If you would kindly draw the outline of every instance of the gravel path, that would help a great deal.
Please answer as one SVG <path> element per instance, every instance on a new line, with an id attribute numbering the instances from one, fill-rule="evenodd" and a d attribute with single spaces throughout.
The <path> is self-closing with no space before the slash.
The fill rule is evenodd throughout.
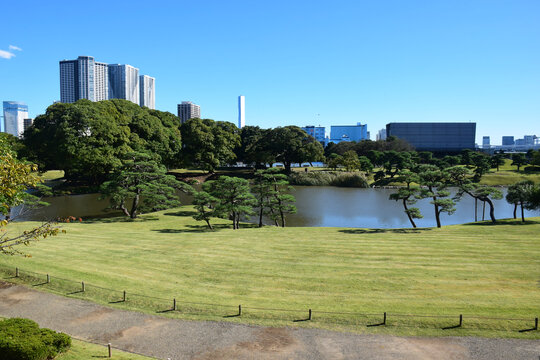
<path id="1" fill-rule="evenodd" d="M 169 319 L 135 312 L 113 309 L 92 303 L 33 290 L 22 286 L 0 283 L 0 317 L 23 317 L 32 319 L 42 326 L 67 333 L 77 338 L 103 344 L 110 342 L 117 348 L 163 359 L 302 359 L 421 359 L 485 359 L 540 360 L 540 341 L 512 339 L 491 339 L 464 337 L 427 338 L 353 334 L 314 329 L 290 328 L 270 328 L 222 322 L 204 322 Z"/>

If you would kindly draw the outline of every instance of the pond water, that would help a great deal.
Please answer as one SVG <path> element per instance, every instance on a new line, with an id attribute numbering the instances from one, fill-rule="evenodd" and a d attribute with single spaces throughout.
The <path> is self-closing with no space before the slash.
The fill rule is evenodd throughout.
<path id="1" fill-rule="evenodd" d="M 296 198 L 297 214 L 287 216 L 287 226 L 334 227 L 383 228 L 393 228 L 410 227 L 410 223 L 405 213 L 401 202 L 389 200 L 389 195 L 397 190 L 390 189 L 364 189 L 352 188 L 296 186 L 292 193 Z M 72 216 L 85 218 L 90 217 L 115 215 L 120 212 L 105 212 L 109 201 L 99 199 L 99 194 L 87 194 L 44 198 L 52 205 L 38 210 L 28 211 L 20 216 L 18 220 L 45 220 L 53 218 Z M 456 206 L 457 210 L 452 216 L 442 214 L 441 221 L 443 225 L 467 223 L 475 220 L 475 208 L 474 199 L 465 195 Z M 415 220 L 419 227 L 429 227 L 436 226 L 433 207 L 427 198 L 418 202 L 416 206 L 420 208 L 424 218 Z M 513 217 L 513 205 L 508 204 L 504 199 L 494 201 L 496 219 Z M 540 216 L 540 211 L 525 211 L 525 217 Z M 482 219 L 483 204 L 478 202 L 478 220 Z M 181 195 L 183 204 L 188 204 L 191 200 L 189 196 Z M 489 220 L 489 208 L 486 203 L 485 220 Z M 518 218 L 520 213 L 518 208 Z"/>

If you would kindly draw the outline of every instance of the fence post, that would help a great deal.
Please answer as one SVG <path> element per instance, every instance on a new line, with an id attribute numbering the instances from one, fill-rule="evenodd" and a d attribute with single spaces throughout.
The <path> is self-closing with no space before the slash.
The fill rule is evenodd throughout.
<path id="1" fill-rule="evenodd" d="M 386 325 L 387 313 L 385 312 L 384 311 L 383 322 L 383 323 L 381 324 Z"/>
<path id="2" fill-rule="evenodd" d="M 308 319 L 308 320 L 312 320 L 312 309 L 309 309 L 308 316 L 309 314 Z"/>
<path id="3" fill-rule="evenodd" d="M 50 283 L 50 276 L 51 275 L 47 274 L 47 281 L 45 282 Z"/>
<path id="4" fill-rule="evenodd" d="M 238 316 L 241 316 L 242 314 L 242 307 L 240 304 L 238 307 Z"/>
<path id="5" fill-rule="evenodd" d="M 16 267 L 15 277 L 19 277 L 19 269 L 20 268 Z"/>
<path id="6" fill-rule="evenodd" d="M 126 292 L 124 289 L 123 294 L 123 302 L 126 302 Z"/>
<path id="7" fill-rule="evenodd" d="M 463 322 L 463 316 L 464 315 L 460 314 L 459 327 L 461 327 Z"/>
<path id="8" fill-rule="evenodd" d="M 82 284 L 82 292 L 85 292 L 85 285 L 84 281 L 80 284 Z"/>
<path id="9" fill-rule="evenodd" d="M 538 317 L 535 318 L 535 323 L 534 330 L 538 330 Z"/>
<path id="10" fill-rule="evenodd" d="M 176 299 L 174 297 L 173 302 L 173 311 L 176 311 L 177 309 Z"/>
<path id="11" fill-rule="evenodd" d="M 108 343 L 108 357 L 111 358 L 112 356 L 112 354 L 111 343 Z"/>

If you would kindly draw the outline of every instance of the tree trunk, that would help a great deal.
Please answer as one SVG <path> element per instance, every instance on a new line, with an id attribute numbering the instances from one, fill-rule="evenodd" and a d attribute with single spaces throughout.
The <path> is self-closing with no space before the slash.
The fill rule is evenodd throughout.
<path id="1" fill-rule="evenodd" d="M 514 203 L 513 218 L 516 219 L 517 219 L 517 210 L 518 204 L 516 203 Z"/>
<path id="2" fill-rule="evenodd" d="M 486 220 L 485 219 L 485 205 L 486 201 L 485 200 L 481 200 L 483 201 L 483 206 L 482 221 Z"/>
<path id="3" fill-rule="evenodd" d="M 263 207 L 262 204 L 260 208 L 259 219 L 259 227 L 262 227 L 263 225 Z"/>
<path id="4" fill-rule="evenodd" d="M 485 202 L 487 202 L 488 203 L 490 208 L 489 213 L 491 220 L 494 224 L 496 221 L 494 211 L 494 205 L 490 198 L 485 198 Z"/>
<path id="5" fill-rule="evenodd" d="M 232 215 L 232 220 L 233 228 L 235 231 L 236 227 L 236 214 L 233 210 Z"/>
<path id="6" fill-rule="evenodd" d="M 130 214 L 128 210 L 125 206 L 123 202 L 120 206 L 120 208 L 127 217 L 130 217 Z"/>
<path id="7" fill-rule="evenodd" d="M 440 215 L 439 208 L 437 204 L 434 204 L 435 212 L 436 221 L 438 229 L 439 228 L 441 228 Z M 433 199 L 435 203 L 437 199 L 438 198 L 434 196 Z"/>
<path id="8" fill-rule="evenodd" d="M 521 212 L 522 222 L 525 222 L 524 213 L 523 202 L 520 202 Z"/>
<path id="9" fill-rule="evenodd" d="M 210 230 L 213 230 L 213 228 L 210 223 L 209 219 L 205 219 L 206 222 L 208 227 L 209 227 Z"/>
<path id="10" fill-rule="evenodd" d="M 286 161 L 283 162 L 285 169 L 286 173 L 290 173 L 291 171 L 291 162 L 284 162 Z"/>
<path id="11" fill-rule="evenodd" d="M 414 229 L 415 228 L 416 228 L 415 222 L 414 221 L 410 214 L 409 214 L 407 205 L 406 204 L 407 199 L 404 198 L 403 201 L 403 205 L 405 209 L 405 211 Z"/>
<path id="12" fill-rule="evenodd" d="M 282 210 L 280 210 L 281 222 L 282 222 L 281 226 L 284 227 L 285 227 L 285 221 L 284 214 Z"/>
<path id="13" fill-rule="evenodd" d="M 139 206 L 140 197 L 139 193 L 137 193 L 134 198 L 132 204 L 131 212 L 130 217 L 133 219 L 135 219 L 137 215 L 138 206 Z"/>
<path id="14" fill-rule="evenodd" d="M 477 199 L 476 197 L 474 198 L 475 202 L 475 222 L 479 221 L 477 219 Z"/>

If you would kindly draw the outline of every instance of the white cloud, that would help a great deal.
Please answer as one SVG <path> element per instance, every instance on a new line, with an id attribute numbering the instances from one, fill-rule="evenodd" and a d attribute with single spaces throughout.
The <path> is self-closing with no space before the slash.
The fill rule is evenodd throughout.
<path id="1" fill-rule="evenodd" d="M 9 45 L 9 50 L 23 51 L 22 50 L 22 49 L 18 47 L 13 45 Z"/>
<path id="2" fill-rule="evenodd" d="M 9 59 L 15 56 L 16 55 L 11 52 L 3 50 L 0 50 L 0 58 Z"/>

